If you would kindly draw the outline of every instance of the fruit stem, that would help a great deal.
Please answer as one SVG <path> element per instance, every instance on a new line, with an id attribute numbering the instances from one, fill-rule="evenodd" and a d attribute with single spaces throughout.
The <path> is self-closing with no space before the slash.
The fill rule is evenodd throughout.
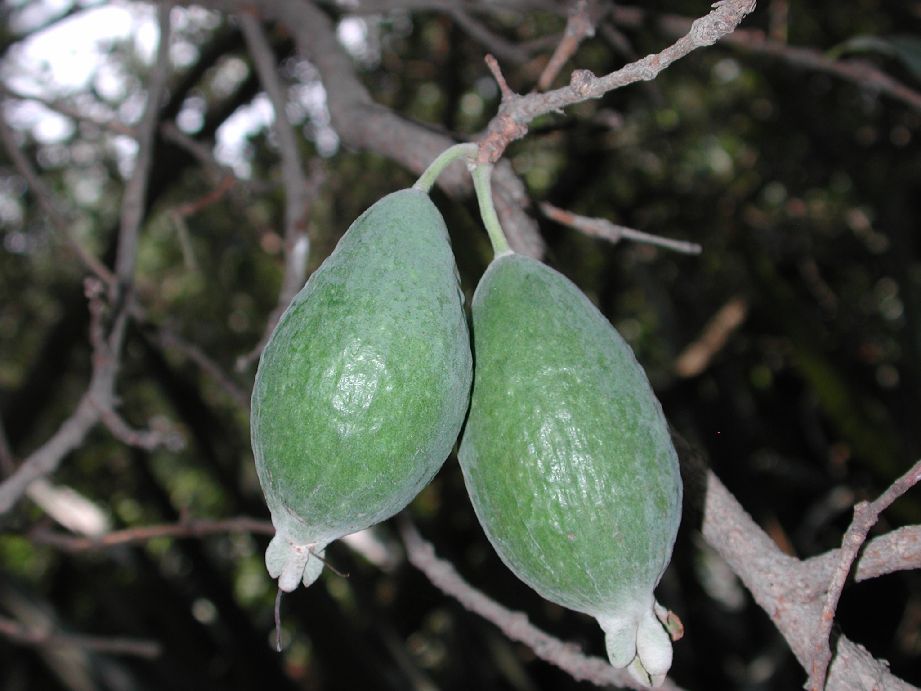
<path id="1" fill-rule="evenodd" d="M 477 164 L 471 172 L 482 219 L 486 228 L 495 256 L 507 254 L 512 251 L 504 234 L 493 203 L 491 185 L 492 164 Z"/>
<path id="2" fill-rule="evenodd" d="M 451 146 L 441 153 L 428 167 L 421 175 L 413 186 L 414 189 L 427 193 L 429 193 L 436 180 L 447 166 L 454 161 L 464 157 L 471 158 L 476 155 L 477 149 L 477 145 L 472 143 L 463 143 Z"/>

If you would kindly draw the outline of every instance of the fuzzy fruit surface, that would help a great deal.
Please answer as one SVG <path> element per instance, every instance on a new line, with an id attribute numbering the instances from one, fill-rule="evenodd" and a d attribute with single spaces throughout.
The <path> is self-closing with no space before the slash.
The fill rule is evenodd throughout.
<path id="1" fill-rule="evenodd" d="M 465 416 L 472 373 L 469 338 L 453 255 L 443 218 L 425 193 L 410 189 L 393 193 L 378 201 L 358 218 L 283 314 L 261 357 L 252 397 L 251 436 L 258 474 L 277 530 L 278 550 L 287 554 L 315 545 L 320 549 L 332 540 L 382 521 L 405 507 L 432 478 L 452 449 Z M 270 547 L 269 569 L 279 571 L 287 557 L 273 556 Z"/>
<path id="2" fill-rule="evenodd" d="M 471 408 L 459 455 L 469 495 L 486 534 L 505 563 L 526 583 L 550 601 L 596 616 L 628 620 L 635 639 L 636 621 L 652 615 L 652 593 L 668 563 L 680 520 L 681 486 L 677 460 L 662 410 L 634 353 L 604 317 L 571 281 L 543 264 L 524 256 L 509 253 L 494 260 L 480 281 L 472 305 L 476 369 Z"/>

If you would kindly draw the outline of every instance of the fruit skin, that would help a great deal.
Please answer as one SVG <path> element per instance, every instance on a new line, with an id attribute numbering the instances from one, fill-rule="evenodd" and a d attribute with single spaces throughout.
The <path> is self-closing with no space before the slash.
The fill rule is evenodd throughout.
<path id="1" fill-rule="evenodd" d="M 475 372 L 471 407 L 459 454 L 468 492 L 482 526 L 502 560 L 520 578 L 546 599 L 596 617 L 604 630 L 610 659 L 617 668 L 627 666 L 644 683 L 660 682 L 671 663 L 671 642 L 654 613 L 653 591 L 668 564 L 680 520 L 682 490 L 677 458 L 661 408 L 630 347 L 581 291 L 564 276 L 533 259 L 512 253 L 497 257 L 483 275 L 472 302 Z"/>
<path id="2" fill-rule="evenodd" d="M 469 336 L 454 260 L 444 220 L 426 193 L 409 189 L 387 195 L 363 213 L 351 226 L 332 253 L 313 274 L 286 310 L 262 353 L 252 396 L 251 435 L 256 467 L 276 531 L 265 557 L 269 572 L 286 592 L 314 581 L 322 569 L 322 552 L 329 542 L 386 519 L 405 507 L 436 473 L 456 442 L 468 404 L 472 370 Z"/>

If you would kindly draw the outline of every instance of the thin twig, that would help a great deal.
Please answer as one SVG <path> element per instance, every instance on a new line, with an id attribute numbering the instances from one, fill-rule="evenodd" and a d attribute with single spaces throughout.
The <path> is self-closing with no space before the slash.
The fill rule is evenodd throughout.
<path id="1" fill-rule="evenodd" d="M 563 36 L 544 68 L 537 82 L 537 89 L 542 92 L 549 88 L 565 64 L 576 52 L 583 41 L 587 38 L 594 36 L 596 24 L 601 17 L 601 6 L 597 0 L 576 0 L 571 6 Z"/>
<path id="2" fill-rule="evenodd" d="M 123 637 L 107 637 L 83 634 L 76 634 L 44 629 L 31 629 L 12 619 L 0 615 L 0 634 L 17 643 L 35 647 L 54 646 L 70 646 L 97 653 L 138 657 L 149 659 L 157 658 L 162 653 L 162 646 L 156 641 Z"/>
<path id="3" fill-rule="evenodd" d="M 793 46 L 768 39 L 759 30 L 748 30 L 738 36 L 727 37 L 726 43 L 747 51 L 779 58 L 790 64 L 826 73 L 859 86 L 872 92 L 884 94 L 907 105 L 917 112 L 921 112 L 921 91 L 910 87 L 891 76 L 868 61 L 857 59 L 833 59 L 817 49 Z"/>
<path id="4" fill-rule="evenodd" d="M 136 134 L 134 128 L 120 121 L 115 113 L 101 103 L 95 102 L 98 106 L 106 110 L 105 114 L 89 114 L 86 110 L 63 98 L 54 98 L 38 94 L 27 94 L 17 90 L 5 84 L 0 83 L 0 94 L 9 98 L 37 103 L 52 111 L 70 119 L 88 124 L 102 130 L 116 135 L 127 136 L 134 138 Z"/>
<path id="5" fill-rule="evenodd" d="M 240 215 L 247 219 L 247 225 L 256 229 L 262 224 L 252 217 L 250 205 L 245 197 L 251 193 L 273 193 L 277 185 L 269 180 L 248 180 L 237 177 L 231 167 L 219 163 L 213 154 L 213 145 L 199 141 L 183 132 L 172 121 L 160 124 L 160 132 L 165 140 L 175 144 L 190 154 L 199 162 L 212 186 L 211 190 L 197 198 L 185 202 L 167 211 L 170 220 L 176 225 L 185 261 L 191 270 L 197 267 L 189 241 L 189 230 L 185 219 L 201 211 L 226 199 L 232 204 Z"/>
<path id="6" fill-rule="evenodd" d="M 160 126 L 159 130 L 165 140 L 175 144 L 196 159 L 211 179 L 213 186 L 218 187 L 228 185 L 230 191 L 238 189 L 254 193 L 271 193 L 279 186 L 271 180 L 262 180 L 242 179 L 236 176 L 232 168 L 219 162 L 214 155 L 213 142 L 202 142 L 183 132 L 172 122 L 163 122 Z M 233 178 L 233 185 L 223 182 L 226 177 Z"/>
<path id="7" fill-rule="evenodd" d="M 241 13 L 240 18 L 241 28 L 261 83 L 272 104 L 275 115 L 273 125 L 278 141 L 286 196 L 285 215 L 285 267 L 277 306 L 270 316 L 262 337 L 256 347 L 238 362 L 238 369 L 244 369 L 258 357 L 284 310 L 304 284 L 310 249 L 310 240 L 308 232 L 308 216 L 309 208 L 325 176 L 320 167 L 315 165 L 310 181 L 305 174 L 299 153 L 298 139 L 287 116 L 287 98 L 278 74 L 275 56 L 258 20 L 251 13 Z"/>
<path id="8" fill-rule="evenodd" d="M 832 654 L 829 644 L 829 640 L 836 610 L 844 586 L 858 553 L 866 540 L 869 531 L 878 520 L 881 513 L 885 510 L 898 498 L 921 481 L 921 459 L 913 465 L 911 469 L 899 478 L 874 502 L 859 502 L 854 508 L 854 517 L 843 538 L 838 565 L 830 583 L 816 633 L 815 649 L 809 685 L 813 691 L 820 691 L 825 688 L 828 667 Z"/>
<path id="9" fill-rule="evenodd" d="M 237 178 L 231 174 L 225 173 L 220 178 L 218 182 L 213 189 L 198 198 L 187 201 L 173 208 L 170 215 L 180 216 L 184 218 L 196 214 L 212 205 L 216 204 L 222 200 L 230 190 L 234 188 L 238 182 Z"/>
<path id="10" fill-rule="evenodd" d="M 139 544 L 158 538 L 195 539 L 216 535 L 235 534 L 273 535 L 275 531 L 271 521 L 242 516 L 228 519 L 190 519 L 182 516 L 177 523 L 140 526 L 109 532 L 97 531 L 79 536 L 37 527 L 26 533 L 25 537 L 33 543 L 52 547 L 72 554 L 101 551 L 121 546 Z M 376 529 L 372 527 L 343 537 L 340 542 L 384 572 L 391 572 L 402 560 L 402 553 L 398 543 L 383 540 Z M 348 574 L 340 571 L 322 557 L 316 555 L 337 575 L 348 578 Z"/>
<path id="11" fill-rule="evenodd" d="M 207 172 L 215 182 L 220 180 L 227 176 L 234 177 L 231 168 L 220 163 L 216 159 L 210 146 L 193 138 L 180 130 L 174 122 L 165 122 L 160 125 L 160 131 L 165 140 L 175 144 L 193 156 Z"/>
<path id="12" fill-rule="evenodd" d="M 100 421 L 111 432 L 114 437 L 129 446 L 150 451 L 161 448 L 167 449 L 171 451 L 178 451 L 184 448 L 184 440 L 182 436 L 177 430 L 167 428 L 163 425 L 155 426 L 150 429 L 142 430 L 135 429 L 117 413 L 112 407 L 100 409 Z"/>
<path id="13" fill-rule="evenodd" d="M 286 267 L 283 278 L 282 288 L 279 292 L 279 299 L 266 321 L 262 336 L 252 349 L 238 358 L 235 367 L 238 372 L 244 371 L 255 361 L 259 358 L 283 313 L 303 284 L 303 279 L 299 284 L 292 280 L 292 277 L 306 274 L 306 269 L 310 244 L 308 237 L 305 233 L 298 240 L 291 249 L 286 252 Z M 313 189 L 318 190 L 322 183 L 318 182 Z M 325 179 L 325 173 L 320 175 L 317 179 Z"/>
<path id="14" fill-rule="evenodd" d="M 680 377 L 687 378 L 697 376 L 706 369 L 714 356 L 723 349 L 731 334 L 745 321 L 748 311 L 748 302 L 740 296 L 734 296 L 723 305 L 704 326 L 699 336 L 684 349 L 675 360 L 674 371 Z"/>
<path id="15" fill-rule="evenodd" d="M 612 47 L 626 59 L 632 61 L 636 60 L 638 56 L 630 41 L 622 31 L 609 21 L 606 21 L 600 24 L 600 28 L 601 34 Z"/>
<path id="16" fill-rule="evenodd" d="M 97 355 L 94 345 L 93 372 L 89 386 L 82 396 L 74 411 L 45 443 L 27 457 L 0 485 L 0 515 L 6 513 L 23 495 L 34 480 L 54 472 L 64 457 L 80 445 L 88 432 L 99 421 L 99 407 L 94 404 L 94 398 L 100 393 L 111 393 L 109 371 L 112 362 L 102 355 Z M 95 279 L 86 278 L 85 282 L 87 295 L 91 303 L 103 290 L 100 282 Z M 96 325 L 101 316 L 91 308 L 91 334 L 99 329 Z M 91 336 L 91 340 L 98 340 L 97 336 Z"/>
<path id="17" fill-rule="evenodd" d="M 524 64 L 529 58 L 529 53 L 525 48 L 509 41 L 492 31 L 464 10 L 461 6 L 449 8 L 447 13 L 463 31 L 490 51 L 506 62 L 517 65 Z"/>
<path id="18" fill-rule="evenodd" d="M 278 140 L 286 199 L 285 212 L 285 223 L 286 265 L 279 301 L 286 305 L 303 285 L 309 253 L 308 216 L 309 207 L 312 200 L 311 187 L 304 170 L 299 151 L 299 141 L 287 116 L 287 96 L 278 74 L 276 58 L 258 20 L 250 14 L 241 14 L 241 27 L 249 50 L 253 58 L 260 81 L 272 105 L 274 112 L 273 128 Z"/>
<path id="19" fill-rule="evenodd" d="M 491 54 L 487 54 L 484 59 L 500 90 L 501 96 L 503 102 L 510 100 L 516 96 L 509 87 L 496 58 Z"/>
<path id="20" fill-rule="evenodd" d="M 788 34 L 789 22 L 789 0 L 771 0 L 768 7 L 768 17 L 769 29 L 768 33 L 771 39 L 780 43 L 786 43 Z"/>
<path id="21" fill-rule="evenodd" d="M 660 246 L 675 251 L 687 254 L 699 254 L 702 250 L 701 245 L 691 242 L 666 238 L 612 223 L 606 219 L 581 216 L 555 206 L 547 202 L 542 202 L 540 206 L 541 210 L 548 218 L 578 230 L 588 236 L 604 239 L 612 243 L 616 243 L 623 239 Z"/>
<path id="22" fill-rule="evenodd" d="M 122 546 L 143 543 L 156 538 L 195 538 L 232 533 L 244 533 L 264 535 L 273 535 L 275 531 L 271 522 L 244 516 L 219 520 L 197 519 L 188 519 L 176 523 L 144 526 L 124 529 L 92 537 L 76 536 L 46 529 L 34 529 L 27 534 L 27 538 L 33 543 L 49 546 L 70 553 L 95 552 Z"/>
<path id="23" fill-rule="evenodd" d="M 73 224 L 50 188 L 40 176 L 24 153 L 13 132 L 4 119 L 0 117 L 0 136 L 8 154 L 18 172 L 24 179 L 53 226 L 85 267 L 94 275 L 109 285 L 114 284 L 115 280 L 113 273 L 75 238 L 72 229 Z"/>
<path id="24" fill-rule="evenodd" d="M 164 92 L 169 71 L 169 41 L 170 27 L 169 16 L 170 8 L 167 3 L 160 3 L 158 9 L 160 35 L 156 60 L 150 75 L 145 109 L 137 130 L 138 149 L 132 174 L 125 187 L 120 212 L 120 224 L 115 267 L 121 290 L 127 290 L 132 281 L 137 253 L 138 242 L 143 216 L 156 133 L 160 112 L 160 101 Z M 125 299 L 125 295 L 120 295 L 118 299 Z"/>
<path id="25" fill-rule="evenodd" d="M 243 410 L 249 410 L 249 397 L 237 383 L 215 362 L 196 345 L 187 341 L 173 330 L 164 326 L 156 330 L 155 337 L 158 343 L 162 346 L 179 352 L 195 364 L 221 388 L 235 404 Z"/>
<path id="26" fill-rule="evenodd" d="M 424 540 L 410 520 L 404 514 L 398 523 L 409 561 L 424 574 L 435 586 L 458 601 L 466 608 L 494 624 L 509 638 L 529 646 L 537 656 L 565 671 L 576 680 L 591 682 L 599 686 L 617 685 L 632 688 L 642 688 L 626 671 L 613 668 L 608 661 L 595 657 L 586 656 L 574 645 L 558 640 L 531 624 L 525 614 L 507 609 L 467 583 L 457 572 L 452 564 L 438 558 L 432 545 Z M 676 690 L 677 686 L 667 680 L 660 688 Z"/>
<path id="27" fill-rule="evenodd" d="M 721 42 L 749 52 L 771 56 L 793 65 L 826 73 L 855 84 L 862 88 L 887 95 L 906 104 L 916 111 L 921 111 L 921 92 L 902 83 L 884 72 L 868 61 L 856 59 L 841 60 L 828 57 L 823 51 L 812 48 L 788 45 L 785 41 L 773 40 L 757 29 L 740 29 L 724 36 Z M 639 27 L 647 22 L 648 12 L 638 7 L 626 6 L 617 3 L 611 10 L 611 19 L 620 26 Z M 670 36 L 677 36 L 686 32 L 693 21 L 689 18 L 673 15 L 660 15 L 656 21 L 660 29 Z"/>
<path id="28" fill-rule="evenodd" d="M 213 189 L 195 199 L 190 200 L 170 209 L 167 213 L 176 230 L 185 266 L 189 271 L 197 271 L 198 265 L 191 242 L 190 233 L 186 218 L 222 201 L 237 183 L 237 178 L 231 174 L 224 174 Z"/>
<path id="29" fill-rule="evenodd" d="M 710 13 L 694 21 L 687 33 L 661 52 L 644 57 L 604 76 L 597 77 L 587 70 L 577 70 L 573 72 L 568 86 L 543 93 L 533 93 L 505 99 L 498 113 L 489 124 L 486 134 L 480 143 L 479 163 L 494 163 L 500 158 L 510 142 L 524 136 L 527 131 L 527 124 L 537 117 L 583 101 L 600 97 L 610 91 L 636 82 L 652 80 L 672 63 L 698 48 L 711 45 L 732 31 L 755 8 L 755 0 L 722 0 L 714 5 Z M 494 75 L 500 72 L 489 65 Z"/>
<path id="30" fill-rule="evenodd" d="M 5 429 L 2 419 L 0 417 L 0 471 L 5 476 L 9 475 L 15 470 L 16 464 L 15 460 Z"/>

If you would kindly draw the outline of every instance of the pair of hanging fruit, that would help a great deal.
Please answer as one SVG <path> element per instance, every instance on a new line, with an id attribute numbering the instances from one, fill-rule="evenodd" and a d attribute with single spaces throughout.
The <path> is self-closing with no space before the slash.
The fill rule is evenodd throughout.
<path id="1" fill-rule="evenodd" d="M 257 468 L 277 532 L 265 555 L 269 571 L 284 591 L 318 578 L 324 547 L 331 541 L 382 520 L 402 509 L 435 474 L 455 443 L 470 401 L 459 457 L 470 498 L 485 533 L 508 568 L 546 599 L 595 617 L 603 629 L 610 662 L 649 686 L 661 683 L 672 661 L 671 640 L 658 616 L 653 593 L 669 561 L 680 518 L 681 486 L 677 460 L 662 410 L 629 346 L 580 290 L 561 274 L 534 260 L 510 251 L 495 215 L 489 189 L 490 165 L 477 166 L 473 173 L 482 215 L 496 254 L 477 287 L 471 307 L 475 369 L 472 398 L 468 397 L 473 370 L 457 275 L 444 223 L 425 191 L 448 161 L 471 152 L 468 144 L 445 152 L 414 188 L 386 196 L 356 220 L 332 254 L 313 275 L 282 318 L 262 355 L 253 396 L 252 435 Z"/>

